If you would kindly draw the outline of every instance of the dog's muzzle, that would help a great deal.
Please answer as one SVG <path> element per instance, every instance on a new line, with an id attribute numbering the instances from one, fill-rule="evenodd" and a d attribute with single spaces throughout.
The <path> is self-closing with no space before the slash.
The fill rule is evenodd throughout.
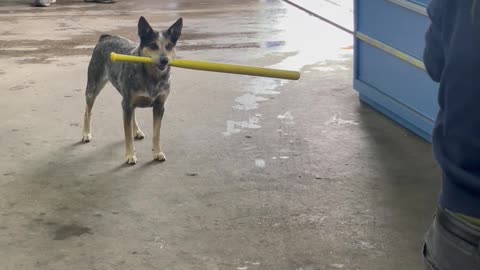
<path id="1" fill-rule="evenodd" d="M 162 56 L 160 59 L 159 63 L 157 65 L 158 68 L 163 71 L 163 69 L 164 71 L 169 63 L 169 61 L 168 57 Z"/>

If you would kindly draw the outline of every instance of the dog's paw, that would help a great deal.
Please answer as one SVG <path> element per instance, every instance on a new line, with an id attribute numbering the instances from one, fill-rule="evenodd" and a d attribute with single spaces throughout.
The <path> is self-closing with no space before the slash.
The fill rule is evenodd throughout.
<path id="1" fill-rule="evenodd" d="M 137 162 L 137 158 L 135 154 L 131 155 L 126 155 L 126 163 L 132 165 L 136 164 Z"/>
<path id="2" fill-rule="evenodd" d="M 143 140 L 145 138 L 145 134 L 140 130 L 137 130 L 135 133 L 134 139 L 135 138 L 137 140 Z"/>
<path id="3" fill-rule="evenodd" d="M 84 134 L 82 140 L 82 142 L 88 143 L 89 142 L 92 140 L 92 136 L 89 132 L 88 134 Z"/>
<path id="4" fill-rule="evenodd" d="M 166 161 L 166 158 L 163 152 L 158 152 L 160 153 L 153 154 L 153 159 L 157 161 L 163 162 Z"/>

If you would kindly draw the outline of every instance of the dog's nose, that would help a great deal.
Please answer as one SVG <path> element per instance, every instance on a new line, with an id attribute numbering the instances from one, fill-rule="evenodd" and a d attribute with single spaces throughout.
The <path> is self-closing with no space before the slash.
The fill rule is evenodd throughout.
<path id="1" fill-rule="evenodd" d="M 160 59 L 160 64 L 165 65 L 166 65 L 170 62 L 169 61 L 168 57 L 165 57 L 163 55 Z"/>

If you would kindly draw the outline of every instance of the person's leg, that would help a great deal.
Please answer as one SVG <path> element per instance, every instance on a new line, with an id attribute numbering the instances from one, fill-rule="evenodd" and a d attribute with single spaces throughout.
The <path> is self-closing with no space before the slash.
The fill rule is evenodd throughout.
<path id="1" fill-rule="evenodd" d="M 83 0 L 86 2 L 90 2 L 103 3 L 107 4 L 111 3 L 115 3 L 117 1 L 115 0 Z"/>
<path id="2" fill-rule="evenodd" d="M 47 7 L 56 2 L 56 0 L 35 0 L 33 4 L 34 6 L 39 7 Z"/>
<path id="3" fill-rule="evenodd" d="M 480 219 L 480 154 L 480 118 L 478 102 L 480 95 L 478 88 L 480 81 L 478 70 L 480 70 L 480 57 L 479 53 L 480 39 L 480 7 L 475 0 L 450 1 L 442 0 L 432 0 L 427 9 L 431 24 L 427 32 L 424 59 L 425 66 L 433 80 L 440 83 L 438 95 L 439 109 L 432 138 L 435 156 L 442 170 L 442 192 L 439 203 L 439 209 L 425 239 L 423 253 L 428 270 L 459 270 L 480 269 L 480 227 L 476 225 Z"/>
<path id="4" fill-rule="evenodd" d="M 461 270 L 480 269 L 480 227 L 474 226 L 459 219 L 454 215 L 444 210 L 440 209 L 436 213 L 434 222 L 427 233 L 423 249 L 423 254 L 427 270 Z"/>

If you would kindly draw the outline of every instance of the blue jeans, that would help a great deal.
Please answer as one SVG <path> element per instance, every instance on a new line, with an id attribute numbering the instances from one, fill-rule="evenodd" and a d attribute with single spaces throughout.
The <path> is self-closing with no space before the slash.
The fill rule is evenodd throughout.
<path id="1" fill-rule="evenodd" d="M 427 270 L 480 270 L 480 228 L 474 226 L 466 223 L 444 210 L 439 209 L 436 214 L 432 225 L 426 235 L 423 250 L 423 256 Z"/>

